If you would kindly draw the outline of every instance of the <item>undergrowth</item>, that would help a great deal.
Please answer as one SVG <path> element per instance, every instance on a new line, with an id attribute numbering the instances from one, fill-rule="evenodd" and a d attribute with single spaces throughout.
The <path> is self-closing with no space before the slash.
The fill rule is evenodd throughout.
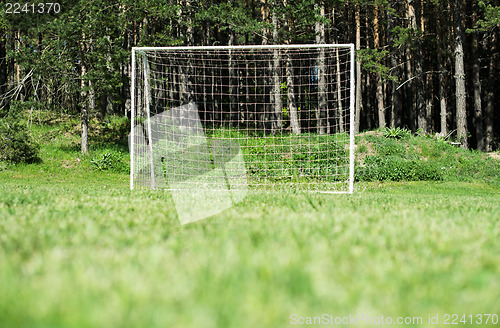
<path id="1" fill-rule="evenodd" d="M 30 133 L 28 128 L 25 123 L 21 121 L 21 115 L 22 107 L 20 107 L 19 102 L 13 102 L 8 111 L 3 108 L 0 112 L 0 161 L 12 163 L 32 163 L 38 161 L 39 146 Z"/>
<path id="2" fill-rule="evenodd" d="M 406 129 L 387 129 L 381 132 L 369 132 L 356 136 L 356 151 L 355 180 L 360 181 L 459 181 L 468 182 L 480 180 L 500 186 L 500 162 L 478 151 L 462 149 L 451 144 L 444 138 L 435 137 L 420 133 L 413 135 Z M 40 147 L 36 154 L 40 160 L 34 164 L 16 164 L 6 161 L 0 161 L 0 172 L 22 166 L 27 171 L 53 173 L 81 174 L 92 172 L 99 174 L 103 172 L 129 175 L 130 163 L 127 141 L 130 121 L 125 117 L 110 116 L 103 121 L 92 119 L 89 123 L 89 141 L 91 146 L 89 154 L 83 156 L 80 151 L 80 123 L 78 117 L 64 116 L 41 111 L 36 113 L 24 113 L 22 124 L 29 127 L 30 134 Z M 218 140 L 230 139 L 238 144 L 242 151 L 249 176 L 253 178 L 279 181 L 285 176 L 291 177 L 297 181 L 316 179 L 328 181 L 328 179 L 346 179 L 348 175 L 348 139 L 344 134 L 329 135 L 303 134 L 299 137 L 294 135 L 270 136 L 259 135 L 247 137 L 240 132 L 228 129 L 210 129 L 207 133 L 210 146 Z M 218 145 L 217 151 L 226 149 Z M 215 154 L 228 157 L 227 154 Z"/>
<path id="3" fill-rule="evenodd" d="M 34 160 L 26 160 L 15 162 L 2 160 L 0 155 L 0 171 L 21 169 L 27 172 L 69 175 L 87 174 L 91 172 L 97 173 L 104 171 L 109 173 L 126 174 L 130 173 L 129 154 L 127 140 L 130 126 L 127 117 L 110 116 L 102 121 L 93 118 L 89 122 L 89 137 L 90 149 L 88 154 L 82 154 L 80 145 L 81 131 L 81 125 L 78 117 L 53 113 L 45 111 L 35 112 L 26 112 L 20 113 L 20 118 L 17 124 L 23 128 L 30 137 L 27 142 L 36 141 L 36 164 L 28 164 Z"/>
<path id="4" fill-rule="evenodd" d="M 397 138 L 375 133 L 376 134 L 361 134 L 355 139 L 358 146 L 355 176 L 357 181 L 460 181 L 469 182 L 475 180 L 481 180 L 500 185 L 500 162 L 478 151 L 459 148 L 441 138 L 436 138 L 426 135 L 407 135 Z"/>

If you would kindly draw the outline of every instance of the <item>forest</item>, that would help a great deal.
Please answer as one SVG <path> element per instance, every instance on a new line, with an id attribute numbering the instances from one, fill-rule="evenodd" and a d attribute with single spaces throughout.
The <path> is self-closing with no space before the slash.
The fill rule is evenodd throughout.
<path id="1" fill-rule="evenodd" d="M 499 84 L 500 57 L 498 53 L 498 38 L 500 22 L 500 0 L 323 0 L 233 0 L 225 1 L 203 0 L 123 0 L 119 1 L 91 0 L 64 0 L 51 4 L 36 0 L 29 3 L 4 3 L 0 16 L 0 114 L 18 110 L 45 110 L 80 116 L 82 127 L 82 153 L 89 152 L 88 121 L 93 118 L 100 120 L 111 114 L 130 115 L 131 48 L 139 46 L 182 46 L 305 44 L 354 44 L 356 51 L 356 93 L 354 130 L 358 132 L 386 127 L 405 128 L 420 134 L 436 134 L 459 141 L 462 146 L 490 152 L 499 148 L 500 137 Z"/>

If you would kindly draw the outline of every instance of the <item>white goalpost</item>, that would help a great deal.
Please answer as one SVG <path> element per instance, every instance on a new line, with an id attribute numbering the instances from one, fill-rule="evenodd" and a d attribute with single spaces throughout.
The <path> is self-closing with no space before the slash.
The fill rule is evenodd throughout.
<path id="1" fill-rule="evenodd" d="M 354 178 L 354 99 L 355 92 L 354 67 L 354 45 L 323 44 L 317 45 L 208 46 L 192 47 L 135 47 L 132 51 L 131 94 L 131 132 L 129 138 L 131 167 L 130 189 L 145 188 L 179 190 L 227 191 L 229 198 L 236 202 L 249 189 L 294 189 L 336 193 L 352 193 Z"/>

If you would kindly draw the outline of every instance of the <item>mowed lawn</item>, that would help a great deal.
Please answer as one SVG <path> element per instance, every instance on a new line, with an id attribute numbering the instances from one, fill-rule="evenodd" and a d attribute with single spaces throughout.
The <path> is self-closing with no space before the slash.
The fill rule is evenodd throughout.
<path id="1" fill-rule="evenodd" d="M 479 182 L 418 182 L 356 183 L 354 195 L 335 195 L 287 191 L 251 191 L 244 201 L 232 208 L 208 219 L 182 226 L 178 222 L 174 205 L 167 191 L 128 191 L 128 177 L 124 174 L 77 170 L 71 174 L 71 163 L 57 171 L 43 172 L 37 169 L 15 168 L 0 172 L 0 327 L 288 327 L 321 325 L 301 325 L 292 318 L 332 315 L 336 316 L 363 315 L 375 317 L 422 317 L 424 322 L 417 327 L 437 327 L 428 323 L 428 317 L 438 315 L 441 325 L 446 314 L 500 314 L 500 190 L 498 186 Z M 360 322 L 352 327 L 385 326 Z M 494 327 L 490 318 L 489 324 L 482 322 L 481 327 Z"/>

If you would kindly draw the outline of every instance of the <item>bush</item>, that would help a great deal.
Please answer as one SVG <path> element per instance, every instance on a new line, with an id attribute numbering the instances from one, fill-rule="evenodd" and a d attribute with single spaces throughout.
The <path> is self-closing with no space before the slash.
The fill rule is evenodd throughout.
<path id="1" fill-rule="evenodd" d="M 26 125 L 20 121 L 20 114 L 15 113 L 15 109 L 5 114 L 4 118 L 0 117 L 0 161 L 6 161 L 14 163 L 24 162 L 29 163 L 38 160 L 39 145 L 32 138 Z"/>
<path id="2" fill-rule="evenodd" d="M 119 173 L 128 173 L 131 167 L 125 162 L 123 158 L 123 154 L 116 150 L 108 149 L 106 152 L 94 155 L 90 160 L 90 165 L 100 171 L 111 171 Z"/>
<path id="3" fill-rule="evenodd" d="M 402 139 L 407 138 L 411 136 L 411 131 L 405 128 L 396 127 L 394 128 L 388 127 L 383 129 L 383 136 L 387 138 L 400 139 Z"/>
<path id="4" fill-rule="evenodd" d="M 407 159 L 394 156 L 367 156 L 364 160 L 365 166 L 356 168 L 356 180 L 361 181 L 438 181 L 443 179 L 442 170 L 434 164 L 428 163 L 427 161 L 420 159 Z"/>
<path id="5" fill-rule="evenodd" d="M 294 179 L 300 179 L 304 181 L 321 179 L 327 181 L 340 181 L 348 178 L 348 150 L 345 143 L 345 135 L 304 135 L 298 137 L 291 135 L 247 139 L 247 146 L 253 146 L 242 149 L 250 175 L 258 179 L 263 178 L 272 180 Z M 282 172 L 289 177 L 284 178 Z"/>
<path id="6" fill-rule="evenodd" d="M 127 117 L 119 116 L 110 116 L 107 121 L 99 123 L 100 126 L 94 128 L 92 137 L 95 143 L 103 145 L 107 145 L 111 143 L 123 146 L 128 146 L 128 134 L 130 131 L 130 121 Z"/>

